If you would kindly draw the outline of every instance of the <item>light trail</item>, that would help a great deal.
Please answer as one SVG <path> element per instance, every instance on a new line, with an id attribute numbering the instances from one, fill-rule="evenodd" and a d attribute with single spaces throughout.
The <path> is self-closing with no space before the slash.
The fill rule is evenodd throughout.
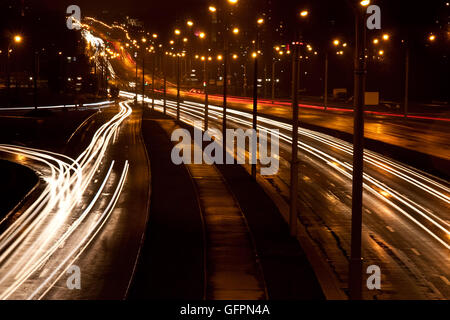
<path id="1" fill-rule="evenodd" d="M 96 131 L 88 147 L 75 159 L 47 151 L 15 146 L 0 145 L 0 152 L 6 153 L 25 158 L 27 162 L 38 164 L 43 179 L 47 182 L 43 192 L 24 211 L 0 236 L 0 299 L 33 299 L 41 291 L 49 290 L 48 284 L 58 275 L 63 268 L 64 262 L 70 260 L 76 253 L 80 254 L 87 243 L 91 242 L 111 213 L 120 195 L 128 171 L 129 163 L 125 162 L 121 177 L 117 179 L 117 174 L 112 174 L 115 164 L 113 160 L 99 188 L 92 194 L 93 187 L 95 187 L 95 176 L 99 174 L 102 162 L 115 134 L 123 122 L 133 112 L 127 103 L 122 102 L 118 113 Z M 106 188 L 112 188 L 116 184 L 116 189 L 107 201 L 98 201 L 103 194 Z M 45 265 L 51 276 L 42 279 L 35 274 Z M 103 210 L 101 216 L 93 213 L 99 210 Z M 84 208 L 80 207 L 83 202 L 87 204 Z"/>
<path id="2" fill-rule="evenodd" d="M 448 211 L 433 212 L 419 204 L 412 198 L 386 185 L 371 175 L 364 173 L 364 188 L 392 208 L 403 215 L 447 249 L 450 250 L 449 242 L 450 238 Z M 369 165 L 381 171 L 395 176 L 411 186 L 434 197 L 436 201 L 441 201 L 446 205 L 450 204 L 449 188 L 438 181 L 434 180 L 417 170 L 406 166 L 369 150 L 364 150 L 365 165 Z M 314 157 L 322 161 L 331 168 L 351 180 L 352 176 L 352 165 L 331 155 L 327 150 L 334 148 L 351 157 L 353 153 L 352 145 L 339 139 L 315 131 L 299 128 L 300 137 L 307 137 L 326 147 L 320 149 L 316 148 L 300 139 L 299 148 Z M 181 112 L 180 120 L 192 126 L 195 120 L 204 120 L 204 104 L 194 102 L 184 101 L 180 104 Z M 252 114 L 247 112 L 235 110 L 229 108 L 227 118 L 230 122 L 234 122 L 239 127 L 252 127 Z M 258 116 L 258 130 L 269 132 L 271 128 L 277 128 L 288 133 L 292 132 L 292 126 L 286 123 Z M 209 104 L 209 118 L 215 120 L 221 119 L 223 108 Z M 167 100 L 167 115 L 176 116 L 176 101 Z M 289 134 L 284 134 L 280 130 L 279 139 L 291 145 L 292 140 Z M 121 96 L 131 98 L 134 94 L 126 92 L 120 92 Z M 156 105 L 163 106 L 163 100 L 155 100 Z M 381 191 L 390 194 L 391 198 L 381 195 Z M 156 110 L 162 112 L 161 107 L 155 107 Z M 147 103 L 152 100 L 145 98 Z M 401 209 L 400 204 L 406 208 Z"/>

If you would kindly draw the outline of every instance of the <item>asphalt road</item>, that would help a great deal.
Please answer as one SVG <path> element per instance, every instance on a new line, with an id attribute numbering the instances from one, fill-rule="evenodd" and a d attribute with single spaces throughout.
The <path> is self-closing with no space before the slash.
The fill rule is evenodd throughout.
<path id="1" fill-rule="evenodd" d="M 365 289 L 364 294 L 366 298 L 389 299 L 449 299 L 450 292 L 449 252 L 450 248 L 449 225 L 450 199 L 449 195 L 450 187 L 448 182 L 424 173 L 417 169 L 402 164 L 370 151 L 365 150 L 365 181 L 363 231 L 363 246 L 364 266 L 379 265 L 382 271 L 382 290 L 373 292 Z M 300 185 L 298 197 L 299 207 L 299 219 L 305 225 L 311 239 L 334 272 L 342 288 L 346 288 L 350 248 L 351 180 L 352 146 L 348 143 L 324 134 L 300 128 L 299 156 L 301 161 L 299 180 Z M 266 178 L 280 194 L 288 199 L 287 189 L 289 185 L 290 128 L 289 124 L 261 117 L 258 124 L 259 130 L 280 129 L 280 170 L 277 175 Z M 182 121 L 189 123 L 196 119 L 203 119 L 203 105 L 185 101 L 182 105 Z M 230 108 L 228 117 L 229 127 L 251 128 L 251 114 Z M 210 106 L 210 126 L 221 128 L 221 107 Z M 176 102 L 168 101 L 168 114 L 175 116 Z M 162 102 L 157 99 L 157 110 L 162 111 Z"/>
<path id="2" fill-rule="evenodd" d="M 28 201 L 8 224 L 7 228 L 0 236 L 0 299 L 92 299 L 100 297 L 107 299 L 121 299 L 125 297 L 135 268 L 147 220 L 150 179 L 148 162 L 140 131 L 141 115 L 139 110 L 132 110 L 128 104 L 122 103 L 89 118 L 82 125 L 85 129 L 77 130 L 71 139 L 84 141 L 85 149 L 75 158 L 45 150 L 7 145 L 0 146 L 2 156 L 27 166 L 39 173 L 41 184 Z M 78 266 L 81 273 L 81 290 L 70 290 L 66 284 L 70 275 L 65 272 L 73 266 Z"/>

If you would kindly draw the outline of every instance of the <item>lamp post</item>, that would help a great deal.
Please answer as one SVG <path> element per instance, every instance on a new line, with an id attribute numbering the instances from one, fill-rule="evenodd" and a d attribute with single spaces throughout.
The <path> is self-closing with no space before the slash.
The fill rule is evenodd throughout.
<path id="1" fill-rule="evenodd" d="M 253 122 L 252 120 L 253 128 L 253 145 L 251 157 L 251 164 L 252 162 L 251 170 L 251 174 L 254 179 L 256 179 L 257 155 L 257 126 L 258 104 L 258 60 L 259 50 L 258 52 L 259 46 L 259 27 L 264 24 L 264 19 L 261 18 L 257 20 L 257 27 L 255 47 L 255 52 L 252 53 L 252 57 L 254 60 L 254 64 L 253 87 Z"/>
<path id="2" fill-rule="evenodd" d="M 135 103 L 137 106 L 138 100 L 138 62 L 137 57 L 138 55 L 136 50 L 135 53 L 135 60 L 136 64 L 135 77 Z"/>
<path id="3" fill-rule="evenodd" d="M 146 50 L 145 45 L 147 41 L 147 39 L 146 38 L 142 38 L 142 78 L 142 105 L 144 108 L 145 102 L 145 62 Z"/>
<path id="4" fill-rule="evenodd" d="M 298 169 L 299 165 L 298 154 L 298 140 L 299 136 L 298 132 L 299 126 L 298 119 L 299 115 L 298 94 L 300 71 L 299 50 L 299 38 L 297 34 L 295 37 L 293 57 L 292 68 L 292 135 L 291 166 L 290 179 L 291 177 L 290 200 L 290 209 L 289 224 L 291 236 L 295 237 L 297 234 L 297 208 L 298 186 Z M 300 11 L 300 16 L 303 20 L 310 14 L 307 10 Z"/>
<path id="5" fill-rule="evenodd" d="M 223 163 L 227 162 L 226 161 L 226 147 L 227 143 L 226 139 L 227 117 L 227 93 L 228 71 L 227 73 L 229 54 L 228 42 L 228 38 L 227 13 L 224 16 L 224 33 L 223 31 L 224 38 L 224 42 L 223 77 L 223 120 L 222 126 L 223 144 Z M 236 5 L 238 2 L 238 0 L 228 0 L 229 5 Z M 210 12 L 215 13 L 217 9 L 211 5 L 209 8 Z M 239 29 L 234 27 L 233 32 L 236 36 L 239 32 Z"/>
<path id="6" fill-rule="evenodd" d="M 7 51 L 7 61 L 6 65 L 7 79 L 7 97 L 8 105 L 10 105 L 10 89 L 11 83 L 10 61 L 11 51 L 12 51 L 11 47 L 13 43 L 18 44 L 20 44 L 21 43 L 23 39 L 21 35 L 16 35 L 8 42 Z"/>
<path id="7" fill-rule="evenodd" d="M 365 15 L 365 7 L 370 4 L 370 1 L 366 0 L 361 2 L 354 7 L 355 15 L 355 29 L 354 80 L 354 103 L 355 107 L 354 116 L 353 166 L 352 197 L 352 214 L 351 237 L 351 252 L 349 270 L 349 285 L 350 299 L 359 301 L 362 297 L 362 250 L 361 246 L 362 232 L 363 177 L 363 168 L 364 156 L 363 152 L 364 146 L 364 104 L 366 68 L 365 57 L 365 36 L 366 32 L 364 19 Z"/>

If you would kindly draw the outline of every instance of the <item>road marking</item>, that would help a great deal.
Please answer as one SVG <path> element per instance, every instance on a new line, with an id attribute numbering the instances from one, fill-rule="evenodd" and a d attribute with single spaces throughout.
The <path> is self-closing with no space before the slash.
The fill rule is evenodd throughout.
<path id="1" fill-rule="evenodd" d="M 443 281 L 446 285 L 450 286 L 450 281 L 444 276 L 439 276 Z"/>
<path id="2" fill-rule="evenodd" d="M 415 248 L 411 248 L 411 249 L 417 256 L 421 256 L 420 252 L 418 252 Z"/>
<path id="3" fill-rule="evenodd" d="M 394 233 L 395 232 L 393 228 L 389 226 L 386 226 L 386 227 L 390 232 Z"/>

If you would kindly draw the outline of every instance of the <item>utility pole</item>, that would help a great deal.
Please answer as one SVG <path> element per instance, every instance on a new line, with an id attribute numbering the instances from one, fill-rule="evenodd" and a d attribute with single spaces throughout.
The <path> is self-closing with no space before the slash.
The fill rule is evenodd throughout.
<path id="1" fill-rule="evenodd" d="M 257 142 L 255 145 L 255 141 L 257 141 L 257 116 L 258 112 L 257 108 L 258 98 L 258 81 L 257 83 L 258 75 L 258 54 L 256 49 L 254 59 L 254 66 L 253 89 L 253 141 L 252 143 L 254 147 L 256 144 L 256 151 L 252 147 L 251 161 L 252 165 L 251 166 L 251 174 L 254 179 L 256 179 L 256 173 L 257 151 Z"/>
<path id="2" fill-rule="evenodd" d="M 274 104 L 275 100 L 275 68 L 276 60 L 274 59 L 272 63 L 272 81 L 271 79 L 272 85 L 272 91 L 271 95 L 272 99 L 272 104 Z"/>
<path id="3" fill-rule="evenodd" d="M 37 83 L 39 72 L 39 52 L 35 51 L 34 54 L 33 74 L 33 100 L 35 109 L 37 110 L 38 106 L 37 95 Z"/>
<path id="4" fill-rule="evenodd" d="M 176 111 L 177 121 L 181 120 L 180 119 L 180 56 L 181 55 L 177 54 L 177 113 Z"/>
<path id="5" fill-rule="evenodd" d="M 328 52 L 326 52 L 325 55 L 325 68 L 324 87 L 324 109 L 326 110 L 328 106 L 328 73 L 329 63 L 328 56 Z"/>
<path id="6" fill-rule="evenodd" d="M 135 103 L 137 106 L 138 100 L 138 67 L 137 52 L 135 52 L 136 71 L 135 79 L 136 77 L 135 84 Z M 103 70 L 102 72 L 102 77 L 103 77 Z M 102 78 L 102 82 L 103 82 L 103 78 Z"/>
<path id="7" fill-rule="evenodd" d="M 298 77 L 299 69 L 299 46 L 296 42 L 294 46 L 292 69 L 292 151 L 290 179 L 291 179 L 290 196 L 290 209 L 289 224 L 291 236 L 295 237 L 297 234 L 297 208 L 298 186 L 298 117 L 299 113 L 298 106 L 298 91 L 299 83 L 298 85 L 299 75 Z"/>
<path id="8" fill-rule="evenodd" d="M 145 48 L 144 46 L 143 53 L 142 70 L 142 105 L 144 108 L 145 102 L 145 68 L 145 54 Z"/>
<path id="9" fill-rule="evenodd" d="M 153 58 L 152 75 L 152 107 L 153 111 L 155 107 L 155 86 L 154 88 L 155 77 L 156 59 L 156 51 L 154 51 L 153 54 Z"/>
<path id="10" fill-rule="evenodd" d="M 167 79 L 166 70 L 167 66 L 166 59 L 163 55 L 162 59 L 163 79 L 163 111 L 164 115 L 166 115 L 167 99 Z"/>
<path id="11" fill-rule="evenodd" d="M 204 65 L 204 80 L 205 86 L 204 84 L 205 96 L 205 112 L 204 119 L 205 117 L 204 128 L 205 126 L 204 130 L 207 131 L 208 129 L 209 116 L 209 112 L 208 108 L 209 108 L 208 96 L 209 76 L 208 68 L 207 63 L 207 59 L 205 56 Z"/>
<path id="12" fill-rule="evenodd" d="M 355 41 L 354 70 L 355 74 L 354 85 L 354 101 L 355 105 L 354 118 L 353 164 L 352 208 L 351 245 L 351 253 L 349 271 L 349 283 L 350 299 L 359 301 L 362 297 L 362 219 L 363 192 L 364 132 L 364 117 L 366 64 L 365 59 L 365 36 L 366 32 L 365 25 L 365 9 L 357 4 L 355 10 Z"/>
<path id="13" fill-rule="evenodd" d="M 228 74 L 227 70 L 228 66 L 228 43 L 229 42 L 225 41 L 224 59 L 223 76 L 224 74 L 223 85 L 223 121 L 222 125 L 223 145 L 223 162 L 225 165 L 226 161 L 227 148 L 226 145 L 227 141 L 226 137 L 227 119 L 227 82 Z"/>
<path id="14" fill-rule="evenodd" d="M 410 50 L 408 44 L 407 45 L 406 50 L 405 69 L 405 84 L 404 103 L 404 115 L 406 119 L 408 115 L 409 99 L 409 81 L 410 55 Z"/>

